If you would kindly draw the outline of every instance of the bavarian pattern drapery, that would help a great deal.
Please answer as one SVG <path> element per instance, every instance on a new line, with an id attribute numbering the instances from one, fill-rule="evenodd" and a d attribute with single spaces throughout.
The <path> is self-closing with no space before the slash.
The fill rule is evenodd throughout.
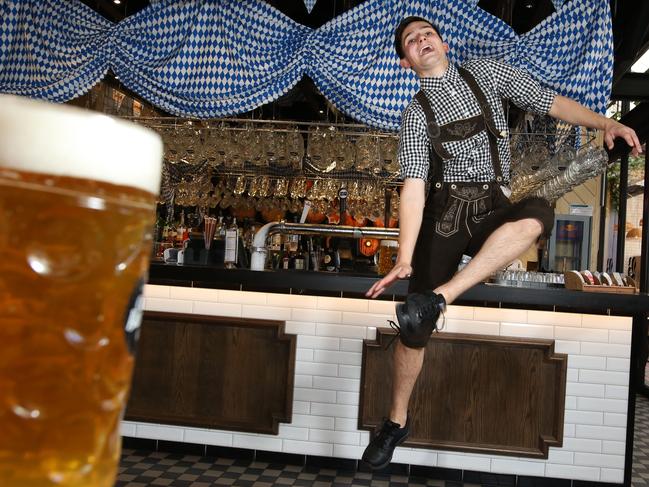
<path id="1" fill-rule="evenodd" d="M 605 110 L 610 91 L 613 61 L 612 38 L 608 0 L 555 0 L 557 11 L 525 35 L 517 35 L 507 24 L 476 6 L 476 0 L 367 0 L 315 30 L 296 23 L 262 0 L 160 0 L 115 25 L 76 0 L 0 0 L 0 91 L 61 102 L 85 93 L 112 68 L 125 86 L 166 111 L 183 116 L 203 118 L 229 116 L 248 111 L 284 95 L 305 74 L 311 77 L 324 95 L 343 112 L 368 125 L 392 130 L 398 127 L 401 112 L 419 86 L 413 73 L 401 69 L 392 46 L 394 26 L 406 15 L 420 15 L 436 22 L 449 46 L 453 62 L 484 56 L 496 57 L 523 68 L 541 82 L 601 113 Z"/>

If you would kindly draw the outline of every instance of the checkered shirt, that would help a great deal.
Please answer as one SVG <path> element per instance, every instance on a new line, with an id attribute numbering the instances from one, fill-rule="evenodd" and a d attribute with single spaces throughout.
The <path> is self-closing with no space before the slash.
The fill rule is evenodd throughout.
<path id="1" fill-rule="evenodd" d="M 543 87 L 529 76 L 526 72 L 494 59 L 474 59 L 462 66 L 473 74 L 484 93 L 492 109 L 496 126 L 499 131 L 507 131 L 508 127 L 501 99 L 505 97 L 524 110 L 546 115 L 550 109 L 556 93 Z M 449 64 L 447 71 L 442 78 L 421 78 L 420 85 L 430 102 L 438 124 L 442 125 L 479 115 L 481 111 L 477 100 L 453 64 Z M 452 157 L 444 161 L 444 182 L 486 182 L 496 180 L 491 159 L 487 131 L 483 130 L 467 139 L 442 143 Z M 402 177 L 428 179 L 430 141 L 426 131 L 426 120 L 424 112 L 419 103 L 413 99 L 404 111 L 400 131 L 398 156 Z M 497 140 L 501 166 L 504 180 L 508 184 L 511 161 L 508 136 Z"/>

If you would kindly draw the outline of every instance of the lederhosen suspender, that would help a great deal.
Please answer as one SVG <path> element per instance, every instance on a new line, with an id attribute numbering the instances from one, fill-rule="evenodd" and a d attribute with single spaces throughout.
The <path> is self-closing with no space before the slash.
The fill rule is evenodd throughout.
<path id="1" fill-rule="evenodd" d="M 467 84 L 480 106 L 481 114 L 470 118 L 451 122 L 441 126 L 437 123 L 434 112 L 427 97 L 421 89 L 414 97 L 423 109 L 426 118 L 427 128 L 431 146 L 430 157 L 430 170 L 429 180 L 432 184 L 432 190 L 439 190 L 443 183 L 443 160 L 452 157 L 441 143 L 446 142 L 462 140 L 477 134 L 486 128 L 494 174 L 497 183 L 502 183 L 503 179 L 499 153 L 496 140 L 503 137 L 496 127 L 492 108 L 488 102 L 484 93 L 471 73 L 460 66 L 458 72 Z"/>

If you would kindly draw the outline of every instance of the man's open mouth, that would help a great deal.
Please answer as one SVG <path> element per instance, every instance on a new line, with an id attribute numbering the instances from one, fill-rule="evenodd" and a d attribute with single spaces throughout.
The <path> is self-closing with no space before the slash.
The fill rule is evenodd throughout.
<path id="1" fill-rule="evenodd" d="M 431 46 L 427 45 L 425 46 L 423 46 L 420 50 L 420 55 L 423 55 L 429 53 L 433 51 L 433 49 Z"/>

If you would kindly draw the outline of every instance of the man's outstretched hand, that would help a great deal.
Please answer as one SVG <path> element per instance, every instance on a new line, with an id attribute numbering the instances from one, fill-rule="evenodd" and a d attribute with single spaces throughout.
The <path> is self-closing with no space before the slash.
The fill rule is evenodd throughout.
<path id="1" fill-rule="evenodd" d="M 368 297 L 375 298 L 385 291 L 385 289 L 399 279 L 411 277 L 412 272 L 412 268 L 410 264 L 396 263 L 392 270 L 381 279 L 374 284 L 365 294 Z"/>
<path id="2" fill-rule="evenodd" d="M 631 155 L 635 156 L 639 155 L 642 151 L 641 145 L 635 131 L 631 128 L 616 121 L 609 118 L 604 130 L 604 140 L 606 145 L 609 150 L 612 150 L 614 146 L 614 139 L 621 136 L 631 148 Z"/>

